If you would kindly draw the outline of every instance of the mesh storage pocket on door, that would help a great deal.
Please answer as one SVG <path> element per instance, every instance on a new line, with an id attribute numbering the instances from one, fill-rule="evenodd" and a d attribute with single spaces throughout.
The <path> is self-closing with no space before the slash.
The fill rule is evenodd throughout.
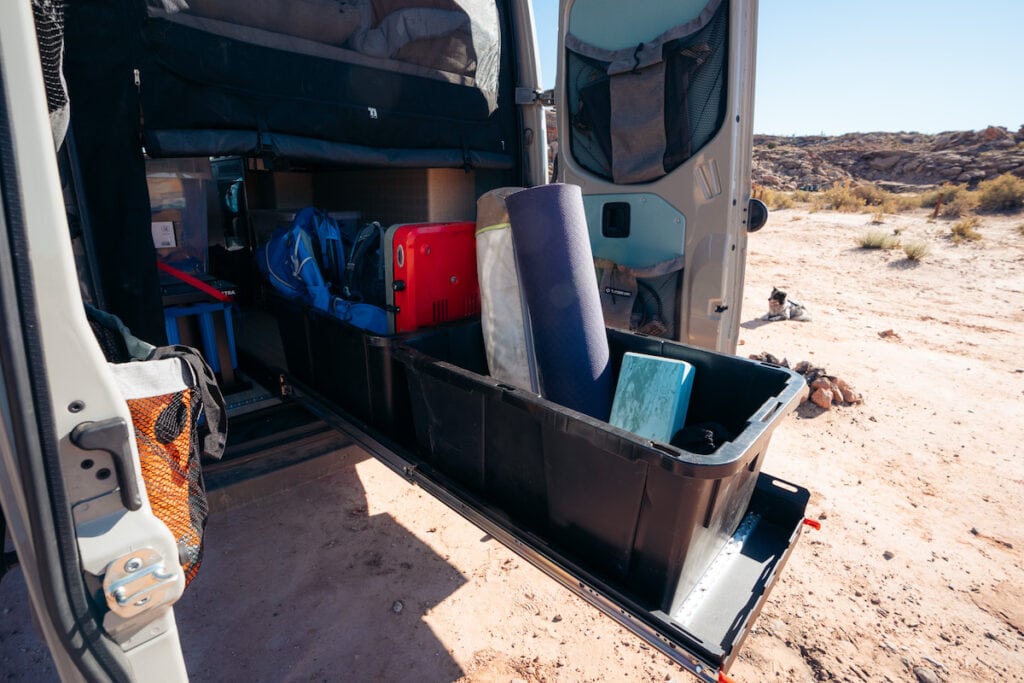
<path id="1" fill-rule="evenodd" d="M 118 318 L 86 305 L 87 318 L 106 359 L 118 389 L 129 408 L 147 496 L 153 514 L 165 524 L 175 539 L 187 586 L 196 577 L 202 560 L 203 536 L 209 511 L 201 467 L 201 458 L 220 459 L 226 444 L 226 406 L 212 370 L 195 349 L 182 345 L 155 347 L 133 336 Z"/>
<path id="2" fill-rule="evenodd" d="M 197 574 L 202 558 L 202 538 L 208 513 L 208 508 L 199 460 L 198 449 L 194 449 L 198 415 L 195 388 L 188 388 L 163 395 L 128 400 L 136 437 L 142 473 L 153 514 L 164 523 L 173 534 L 179 550 L 179 560 L 185 572 L 186 586 Z"/>
<path id="3" fill-rule="evenodd" d="M 675 169 L 711 140 L 722 124 L 726 108 L 726 79 L 728 32 L 728 2 L 711 0 L 693 20 L 664 32 L 652 40 L 623 50 L 609 50 L 592 45 L 570 33 L 566 36 L 567 98 L 570 109 L 570 150 L 576 161 L 588 171 L 617 183 L 627 184 L 654 181 Z"/>
<path id="4" fill-rule="evenodd" d="M 145 361 L 111 363 L 110 367 L 131 415 L 145 488 L 153 514 L 164 523 L 174 536 L 187 586 L 197 574 L 202 560 L 203 536 L 209 512 L 201 464 L 201 457 L 220 458 L 223 452 L 226 436 L 223 400 L 212 373 L 196 350 L 181 346 L 155 348 Z"/>

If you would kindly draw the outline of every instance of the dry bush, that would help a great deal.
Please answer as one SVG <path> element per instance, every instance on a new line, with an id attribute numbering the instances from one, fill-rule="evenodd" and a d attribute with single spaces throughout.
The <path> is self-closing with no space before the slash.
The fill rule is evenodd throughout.
<path id="1" fill-rule="evenodd" d="M 816 193 L 805 190 L 796 190 L 789 194 L 796 203 L 811 203 L 815 200 Z"/>
<path id="2" fill-rule="evenodd" d="M 966 185 L 955 185 L 946 183 L 934 190 L 926 192 L 920 196 L 920 206 L 923 208 L 933 208 L 940 199 L 944 203 L 948 202 L 953 196 L 962 191 L 966 191 Z"/>
<path id="3" fill-rule="evenodd" d="M 857 195 L 849 180 L 842 183 L 834 182 L 832 187 L 820 192 L 814 201 L 816 208 L 844 212 L 854 212 L 861 211 L 865 206 L 865 200 Z"/>
<path id="4" fill-rule="evenodd" d="M 1010 173 L 1006 173 L 995 178 L 980 182 L 977 189 L 978 210 L 993 212 L 998 211 L 1012 211 L 1021 209 L 1024 205 L 1024 180 Z"/>
<path id="5" fill-rule="evenodd" d="M 920 207 L 920 201 L 917 196 L 897 194 L 869 183 L 853 187 L 854 195 L 864 200 L 866 206 L 881 208 L 885 213 L 894 214 L 914 209 Z"/>
<path id="6" fill-rule="evenodd" d="M 963 217 L 970 213 L 977 205 L 978 201 L 977 196 L 973 193 L 968 191 L 959 194 L 941 208 L 940 214 L 945 217 Z"/>
<path id="7" fill-rule="evenodd" d="M 759 188 L 759 198 L 772 210 L 793 208 L 795 204 L 791 195 L 788 193 L 767 188 Z"/>
<path id="8" fill-rule="evenodd" d="M 869 183 L 867 184 L 859 185 L 852 188 L 854 195 L 864 201 L 865 205 L 870 206 L 884 206 L 891 196 L 891 193 L 878 187 L 873 184 Z"/>
<path id="9" fill-rule="evenodd" d="M 982 235 L 977 230 L 981 222 L 977 216 L 970 216 L 959 221 L 952 226 L 950 236 L 954 244 L 959 244 L 965 241 L 978 241 L 982 239 Z"/>
<path id="10" fill-rule="evenodd" d="M 938 214 L 945 217 L 959 217 L 963 216 L 976 207 L 978 202 L 977 196 L 966 188 L 965 184 L 956 185 L 946 184 L 921 196 L 920 205 L 924 208 L 932 208 L 939 204 Z"/>
<path id="11" fill-rule="evenodd" d="M 931 248 L 926 242 L 920 241 L 914 241 L 903 245 L 903 250 L 906 257 L 909 261 L 919 262 L 928 257 L 931 253 Z"/>
<path id="12" fill-rule="evenodd" d="M 890 194 L 887 202 L 883 207 L 886 213 L 901 213 L 920 208 L 921 204 L 921 200 L 918 195 L 908 194 Z"/>
<path id="13" fill-rule="evenodd" d="M 858 246 L 864 249 L 891 249 L 900 247 L 900 241 L 898 237 L 883 231 L 877 230 L 869 230 L 859 235 L 856 240 Z"/>

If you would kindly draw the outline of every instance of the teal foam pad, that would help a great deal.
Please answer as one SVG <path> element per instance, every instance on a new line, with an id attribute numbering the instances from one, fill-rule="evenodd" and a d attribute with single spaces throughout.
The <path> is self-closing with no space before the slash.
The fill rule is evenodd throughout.
<path id="1" fill-rule="evenodd" d="M 627 352 L 624 356 L 616 388 L 610 419 L 612 425 L 650 439 L 668 443 L 676 432 L 684 426 L 693 384 L 694 370 L 692 365 L 684 361 Z"/>

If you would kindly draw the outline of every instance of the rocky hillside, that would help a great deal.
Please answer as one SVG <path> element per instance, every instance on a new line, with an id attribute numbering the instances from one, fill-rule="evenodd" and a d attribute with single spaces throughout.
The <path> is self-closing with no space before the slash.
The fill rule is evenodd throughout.
<path id="1" fill-rule="evenodd" d="M 835 137 L 819 136 L 788 137 L 755 135 L 753 178 L 755 184 L 782 190 L 817 189 L 830 186 L 833 181 L 874 182 L 892 191 L 914 191 L 945 183 L 966 183 L 970 185 L 1009 171 L 1024 178 L 1024 126 L 1014 133 L 1005 128 L 992 126 L 981 131 L 947 132 L 934 135 L 911 133 L 854 133 Z"/>

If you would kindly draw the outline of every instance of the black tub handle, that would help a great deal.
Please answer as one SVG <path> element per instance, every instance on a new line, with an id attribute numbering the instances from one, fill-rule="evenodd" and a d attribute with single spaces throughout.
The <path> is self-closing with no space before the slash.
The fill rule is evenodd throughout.
<path id="1" fill-rule="evenodd" d="M 762 407 L 756 417 L 756 421 L 764 423 L 770 420 L 778 411 L 782 407 L 783 403 L 774 397 L 767 401 Z"/>

